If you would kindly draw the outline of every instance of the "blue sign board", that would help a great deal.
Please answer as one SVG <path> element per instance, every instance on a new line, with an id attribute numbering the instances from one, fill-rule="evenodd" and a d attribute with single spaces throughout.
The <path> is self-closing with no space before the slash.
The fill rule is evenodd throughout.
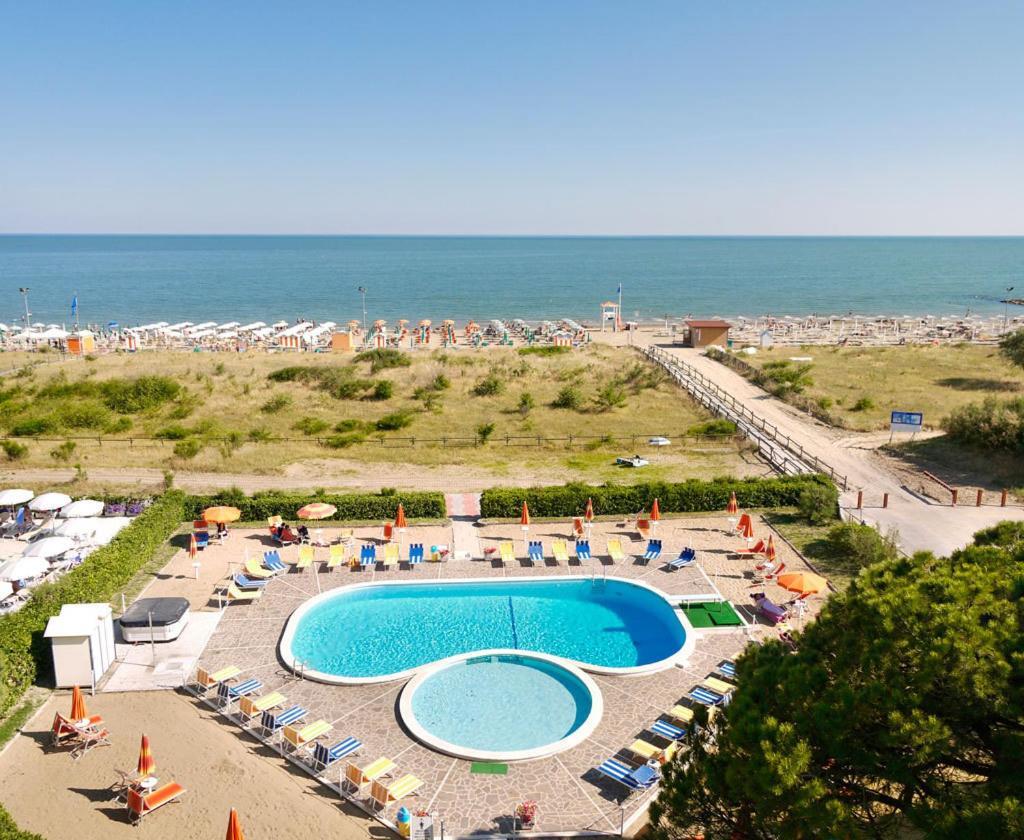
<path id="1" fill-rule="evenodd" d="M 920 432 L 923 426 L 923 414 L 919 412 L 909 412 L 893 411 L 891 414 L 891 431 L 897 431 Z"/>

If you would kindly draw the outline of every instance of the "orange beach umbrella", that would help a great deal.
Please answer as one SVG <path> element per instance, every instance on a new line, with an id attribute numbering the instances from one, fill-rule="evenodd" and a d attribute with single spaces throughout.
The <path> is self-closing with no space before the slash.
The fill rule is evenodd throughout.
<path id="1" fill-rule="evenodd" d="M 735 515 L 738 511 L 738 503 L 737 503 L 735 491 L 732 491 L 726 509 L 727 514 L 731 515 Z"/>
<path id="2" fill-rule="evenodd" d="M 394 524 L 397 529 L 402 530 L 406 529 L 408 527 L 406 517 L 402 503 L 400 501 L 396 514 Z"/>
<path id="3" fill-rule="evenodd" d="M 521 526 L 525 528 L 530 525 L 530 515 L 527 503 L 525 500 L 522 505 L 522 510 L 520 522 Z"/>
<path id="4" fill-rule="evenodd" d="M 196 537 L 194 532 L 190 537 L 188 553 L 190 557 L 194 558 L 197 556 L 198 548 Z"/>
<path id="5" fill-rule="evenodd" d="M 148 736 L 143 734 L 141 738 L 139 756 L 136 770 L 139 777 L 146 777 L 152 775 L 156 768 L 155 760 L 151 751 Z"/>
<path id="6" fill-rule="evenodd" d="M 661 517 L 660 514 L 659 502 L 657 498 L 655 498 L 651 508 L 650 516 L 650 520 L 653 522 L 659 521 Z"/>
<path id="7" fill-rule="evenodd" d="M 764 554 L 768 561 L 774 562 L 776 558 L 776 551 L 773 540 L 773 536 L 770 534 Z"/>
<path id="8" fill-rule="evenodd" d="M 84 696 L 79 686 L 73 686 L 71 709 L 70 716 L 72 721 L 80 721 L 88 718 L 88 713 L 86 708 Z"/>
<path id="9" fill-rule="evenodd" d="M 586 506 L 584 515 L 584 519 L 588 522 L 592 522 L 594 518 L 594 512 L 592 500 L 591 498 L 588 498 Z"/>
<path id="10" fill-rule="evenodd" d="M 827 587 L 827 580 L 819 575 L 808 572 L 795 572 L 780 575 L 777 580 L 778 585 L 787 590 L 804 596 L 820 592 Z"/>
<path id="11" fill-rule="evenodd" d="M 208 522 L 223 524 L 236 521 L 240 518 L 241 512 L 238 508 L 227 506 L 218 506 L 209 508 L 203 511 L 203 519 Z"/>
<path id="12" fill-rule="evenodd" d="M 230 813 L 229 821 L 227 829 L 226 840 L 244 840 L 244 836 L 238 815 L 236 810 L 232 808 Z"/>
<path id="13" fill-rule="evenodd" d="M 301 519 L 315 520 L 326 519 L 338 512 L 336 507 L 327 503 L 315 502 L 304 506 L 297 511 L 297 517 Z"/>
<path id="14" fill-rule="evenodd" d="M 748 517 L 744 517 L 739 524 L 739 532 L 741 536 L 749 540 L 754 537 L 754 531 L 751 519 Z"/>

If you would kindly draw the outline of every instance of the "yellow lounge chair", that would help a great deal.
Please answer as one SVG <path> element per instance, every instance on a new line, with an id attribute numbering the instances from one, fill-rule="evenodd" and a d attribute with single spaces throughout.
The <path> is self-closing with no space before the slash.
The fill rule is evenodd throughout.
<path id="1" fill-rule="evenodd" d="M 228 587 L 226 591 L 226 597 L 229 602 L 249 602 L 257 600 L 262 596 L 262 589 L 248 590 L 241 590 L 232 582 Z"/>
<path id="2" fill-rule="evenodd" d="M 283 524 L 282 516 L 278 515 L 267 517 L 267 523 L 268 527 L 278 527 Z"/>
<path id="3" fill-rule="evenodd" d="M 568 565 L 569 558 L 566 541 L 562 540 L 555 540 L 552 544 L 552 552 L 554 560 L 558 563 L 564 562 Z"/>
<path id="4" fill-rule="evenodd" d="M 291 744 L 296 750 L 330 732 L 332 728 L 330 723 L 324 720 L 318 720 L 299 729 L 294 726 L 288 725 L 283 728 L 283 734 L 284 740 Z"/>
<path id="5" fill-rule="evenodd" d="M 284 704 L 286 700 L 285 696 L 276 691 L 258 698 L 242 697 L 239 701 L 239 711 L 243 718 L 248 721 L 258 717 L 265 711 Z"/>
<path id="6" fill-rule="evenodd" d="M 315 557 L 314 548 L 310 545 L 304 545 L 299 547 L 298 558 L 296 565 L 297 569 L 305 569 L 313 564 Z"/>
<path id="7" fill-rule="evenodd" d="M 345 781 L 358 791 L 363 785 L 374 781 L 381 777 L 390 775 L 395 766 L 392 760 L 383 757 L 376 760 L 365 768 L 361 769 L 351 762 L 346 765 Z"/>
<path id="8" fill-rule="evenodd" d="M 510 542 L 503 542 L 499 544 L 499 555 L 502 563 L 513 563 L 515 560 L 515 556 L 513 544 Z"/>
<path id="9" fill-rule="evenodd" d="M 666 763 L 673 758 L 678 748 L 677 742 L 674 742 L 665 748 L 661 748 L 641 739 L 637 739 L 628 747 L 628 751 L 647 760 L 656 760 L 662 763 Z"/>
<path id="10" fill-rule="evenodd" d="M 384 546 L 383 559 L 383 564 L 385 568 L 396 565 L 400 562 L 400 548 L 398 544 L 394 543 L 389 543 Z"/>
<path id="11" fill-rule="evenodd" d="M 215 686 L 222 682 L 232 679 L 238 676 L 241 672 L 239 668 L 232 665 L 221 669 L 211 674 L 203 668 L 197 668 L 196 675 L 196 684 L 205 689 Z"/>
<path id="12" fill-rule="evenodd" d="M 333 569 L 340 565 L 344 564 L 346 560 L 346 547 L 341 544 L 330 545 L 330 554 L 327 563 L 327 568 Z"/>
<path id="13" fill-rule="evenodd" d="M 694 717 L 694 712 L 693 708 L 680 704 L 675 706 L 667 712 L 668 716 L 685 724 L 692 724 Z M 717 707 L 707 707 L 708 719 L 710 722 L 719 711 Z"/>
<path id="14" fill-rule="evenodd" d="M 410 795 L 415 795 L 416 791 L 423 785 L 423 781 L 411 774 L 407 774 L 396 781 L 391 785 L 386 787 L 381 781 L 374 781 L 371 786 L 370 796 L 371 802 L 384 809 L 390 804 Z"/>
<path id="15" fill-rule="evenodd" d="M 354 528 L 346 528 L 340 530 L 337 540 L 343 545 L 348 546 L 354 545 L 355 541 Z"/>
<path id="16" fill-rule="evenodd" d="M 721 695 L 726 696 L 735 690 L 736 686 L 728 682 L 709 676 L 703 681 L 702 685 L 712 691 Z"/>
<path id="17" fill-rule="evenodd" d="M 248 577 L 256 579 L 268 579 L 274 577 L 276 572 L 267 569 L 262 566 L 259 560 L 252 558 L 248 558 L 245 562 L 245 569 Z"/>
<path id="18" fill-rule="evenodd" d="M 617 538 L 609 538 L 607 541 L 607 550 L 610 557 L 614 562 L 621 562 L 625 560 L 626 556 L 622 548 L 621 541 Z"/>

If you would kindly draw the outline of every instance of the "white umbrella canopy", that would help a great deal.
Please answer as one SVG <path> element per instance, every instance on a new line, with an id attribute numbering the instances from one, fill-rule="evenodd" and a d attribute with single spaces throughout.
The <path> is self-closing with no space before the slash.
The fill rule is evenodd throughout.
<path id="1" fill-rule="evenodd" d="M 30 510 L 44 512 L 57 510 L 71 503 L 71 498 L 65 494 L 54 492 L 49 492 L 41 495 L 32 500 L 29 504 Z"/>
<path id="2" fill-rule="evenodd" d="M 0 580 L 15 581 L 40 577 L 48 571 L 49 564 L 46 558 L 38 557 L 17 557 L 0 565 Z"/>
<path id="3" fill-rule="evenodd" d="M 0 490 L 0 506 L 12 506 L 22 504 L 33 499 L 35 495 L 34 491 L 27 489 L 15 489 Z"/>
<path id="4" fill-rule="evenodd" d="M 56 557 L 74 548 L 75 544 L 70 538 L 62 536 L 48 536 L 31 543 L 22 553 L 22 558 L 51 558 Z"/>
<path id="5" fill-rule="evenodd" d="M 90 499 L 82 499 L 73 502 L 61 508 L 60 516 L 64 518 L 73 518 L 92 517 L 100 515 L 103 511 L 105 505 L 102 501 Z"/>
<path id="6" fill-rule="evenodd" d="M 59 537 L 63 537 L 71 539 L 78 539 L 91 536 L 95 534 L 97 527 L 96 519 L 89 517 L 78 518 L 70 519 L 63 522 L 54 529 L 54 534 Z"/>

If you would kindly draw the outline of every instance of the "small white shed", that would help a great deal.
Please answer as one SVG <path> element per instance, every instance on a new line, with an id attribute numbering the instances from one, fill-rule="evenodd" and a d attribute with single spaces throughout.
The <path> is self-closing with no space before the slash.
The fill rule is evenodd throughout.
<path id="1" fill-rule="evenodd" d="M 108 603 L 64 605 L 59 615 L 50 618 L 44 635 L 51 640 L 56 687 L 94 686 L 114 661 L 115 653 L 112 612 Z"/>

